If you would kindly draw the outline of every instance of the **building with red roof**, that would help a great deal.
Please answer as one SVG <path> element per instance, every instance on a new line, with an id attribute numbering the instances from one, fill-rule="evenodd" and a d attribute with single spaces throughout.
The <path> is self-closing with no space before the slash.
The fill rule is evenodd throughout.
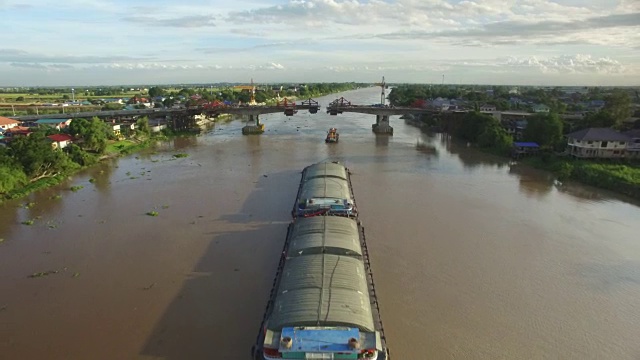
<path id="1" fill-rule="evenodd" d="M 17 126 L 20 124 L 20 121 L 0 116 L 0 129 L 6 130 Z"/>
<path id="2" fill-rule="evenodd" d="M 73 139 L 70 135 L 66 134 L 53 134 L 55 135 L 50 135 L 46 137 L 51 141 L 52 141 L 52 147 L 55 149 L 60 149 L 64 148 L 69 145 L 72 141 Z"/>

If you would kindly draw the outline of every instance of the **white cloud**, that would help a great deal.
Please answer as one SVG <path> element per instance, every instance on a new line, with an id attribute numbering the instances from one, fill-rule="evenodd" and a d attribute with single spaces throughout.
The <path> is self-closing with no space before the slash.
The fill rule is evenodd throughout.
<path id="1" fill-rule="evenodd" d="M 6 28 L 21 28 L 18 32 L 0 32 L 0 86 L 6 82 L 66 80 L 62 75 L 89 82 L 99 73 L 112 82 L 121 74 L 125 80 L 155 81 L 173 79 L 178 82 L 211 76 L 222 81 L 247 81 L 249 71 L 261 71 L 260 78 L 302 81 L 354 81 L 379 78 L 383 73 L 395 81 L 416 81 L 459 72 L 468 82 L 486 81 L 486 73 L 492 73 L 491 82 L 540 79 L 550 83 L 582 79 L 596 83 L 640 83 L 640 0 L 255 0 L 203 2 L 189 0 L 159 5 L 150 1 L 98 0 L 38 1 L 38 6 L 19 8 L 17 4 L 30 4 L 23 0 L 0 0 L 0 10 Z M 92 25 L 77 31 L 79 22 Z M 47 77 L 26 75 L 40 73 L 48 70 Z M 63 39 L 60 34 L 74 34 Z"/>
<path id="2" fill-rule="evenodd" d="M 123 21 L 133 23 L 150 26 L 167 27 L 189 28 L 210 27 L 215 26 L 214 22 L 214 16 L 210 15 L 192 15 L 190 16 L 168 18 L 161 18 L 150 16 L 127 16 L 122 18 Z"/>

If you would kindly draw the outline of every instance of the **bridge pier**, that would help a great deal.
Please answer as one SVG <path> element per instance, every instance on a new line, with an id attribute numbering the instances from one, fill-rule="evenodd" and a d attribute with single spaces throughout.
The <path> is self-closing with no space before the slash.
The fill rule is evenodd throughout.
<path id="1" fill-rule="evenodd" d="M 249 114 L 249 121 L 251 122 L 255 121 L 255 125 L 247 125 L 242 128 L 242 131 L 243 135 L 258 134 L 262 134 L 264 131 L 264 124 L 261 124 L 259 118 L 259 114 Z"/>
<path id="2" fill-rule="evenodd" d="M 377 134 L 384 134 L 393 135 L 393 129 L 389 124 L 389 115 L 378 115 L 380 114 L 376 115 L 376 123 L 372 125 L 372 131 Z"/>

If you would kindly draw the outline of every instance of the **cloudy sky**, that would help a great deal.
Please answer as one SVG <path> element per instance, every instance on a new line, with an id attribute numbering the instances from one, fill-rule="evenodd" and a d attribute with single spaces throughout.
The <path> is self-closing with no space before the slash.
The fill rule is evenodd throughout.
<path id="1" fill-rule="evenodd" d="M 0 15 L 4 30 L 0 34 L 0 86 L 147 84 L 236 82 L 312 82 L 344 81 L 375 82 L 384 75 L 388 82 L 442 83 L 466 84 L 599 85 L 640 85 L 640 0 L 171 0 L 0 0 Z"/>

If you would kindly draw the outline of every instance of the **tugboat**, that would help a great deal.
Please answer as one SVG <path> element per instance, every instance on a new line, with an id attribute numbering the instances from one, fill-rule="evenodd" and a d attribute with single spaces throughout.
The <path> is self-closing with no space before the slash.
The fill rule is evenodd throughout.
<path id="1" fill-rule="evenodd" d="M 334 143 L 338 142 L 339 138 L 339 135 L 336 128 L 330 128 L 327 134 L 325 141 L 327 143 Z"/>

